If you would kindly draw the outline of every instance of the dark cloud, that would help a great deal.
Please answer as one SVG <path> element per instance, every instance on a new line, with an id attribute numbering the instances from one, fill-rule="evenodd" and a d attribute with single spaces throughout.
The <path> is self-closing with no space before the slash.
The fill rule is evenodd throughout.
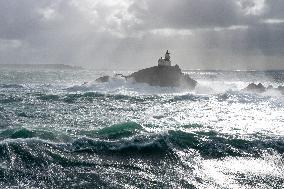
<path id="1" fill-rule="evenodd" d="M 129 8 L 138 18 L 142 20 L 144 24 L 151 28 L 169 27 L 180 28 L 193 28 L 216 27 L 226 27 L 234 25 L 238 25 L 248 23 L 251 18 L 242 14 L 240 8 L 237 3 L 233 0 L 198 0 L 200 1 L 192 0 L 181 0 L 177 1 L 173 0 L 144 0 L 142 4 L 140 1 L 135 3 Z"/>
<path id="2" fill-rule="evenodd" d="M 267 6 L 266 11 L 264 15 L 265 17 L 269 18 L 273 18 L 284 19 L 284 1 L 282 0 L 267 0 L 266 2 Z"/>
<path id="3" fill-rule="evenodd" d="M 139 1 L 127 0 L 116 1 L 112 0 L 76 0 L 72 1 L 56 0 L 28 0 L 10 1 L 0 0 L 0 63 L 54 63 L 77 64 L 96 68 L 135 69 L 155 64 L 157 58 L 162 55 L 164 50 L 169 49 L 174 52 L 173 59 L 186 68 L 225 68 L 229 69 L 271 67 L 284 68 L 282 61 L 284 50 L 284 1 L 280 0 L 198 0 L 143 0 Z"/>
<path id="4" fill-rule="evenodd" d="M 40 26 L 40 16 L 37 11 L 39 8 L 47 6 L 52 3 L 50 2 L 41 0 L 37 1 L 38 0 L 30 0 L 26 1 L 22 0 L 18 1 L 10 1 L 0 0 L 0 25 L 1 23 L 0 32 L 0 38 L 11 39 L 23 38 L 27 35 L 29 35 L 33 33 L 36 33 L 38 29 Z"/>

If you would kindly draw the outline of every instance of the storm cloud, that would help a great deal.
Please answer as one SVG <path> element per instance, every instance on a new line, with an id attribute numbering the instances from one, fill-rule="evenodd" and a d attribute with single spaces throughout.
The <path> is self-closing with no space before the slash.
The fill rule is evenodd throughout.
<path id="1" fill-rule="evenodd" d="M 284 53 L 284 1 L 280 0 L 198 0 L 143 0 L 139 1 L 129 0 L 73 0 L 69 1 L 57 0 L 24 0 L 14 1 L 0 0 L 0 63 L 60 63 L 90 67 L 97 69 L 136 69 L 155 64 L 158 58 L 168 49 L 172 52 L 173 61 L 186 69 L 284 69 L 283 57 Z"/>

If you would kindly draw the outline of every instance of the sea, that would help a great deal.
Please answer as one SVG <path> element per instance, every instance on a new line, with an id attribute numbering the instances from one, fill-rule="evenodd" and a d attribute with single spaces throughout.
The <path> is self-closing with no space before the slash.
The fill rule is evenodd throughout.
<path id="1" fill-rule="evenodd" d="M 250 92 L 243 90 L 249 83 L 261 83 L 265 86 L 284 86 L 284 71 L 214 71 L 186 70 L 182 71 L 199 83 L 194 90 L 175 87 L 156 87 L 115 76 L 118 72 L 127 75 L 133 71 L 100 71 L 84 69 L 0 69 L 0 188 L 148 188 L 231 189 L 267 189 L 284 188 L 284 94 L 274 88 L 262 93 Z M 103 75 L 113 76 L 109 82 L 99 83 L 94 80 Z"/>

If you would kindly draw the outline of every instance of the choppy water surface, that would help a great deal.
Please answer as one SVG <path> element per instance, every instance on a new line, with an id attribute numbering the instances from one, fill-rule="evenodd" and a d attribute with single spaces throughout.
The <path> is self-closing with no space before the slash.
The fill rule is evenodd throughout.
<path id="1" fill-rule="evenodd" d="M 73 71 L 65 71 L 39 70 L 35 71 L 19 70 L 0 70 L 0 184 L 1 188 L 111 188 L 284 188 L 284 95 L 274 89 L 261 94 L 249 93 L 240 91 L 251 82 L 259 82 L 276 87 L 284 84 L 284 72 L 213 72 L 189 71 L 190 76 L 200 83 L 193 92 L 185 89 L 152 87 L 145 84 L 138 84 L 115 77 L 109 83 L 96 83 L 94 79 L 105 74 L 122 73 L 120 72 L 100 72 L 83 70 Z"/>

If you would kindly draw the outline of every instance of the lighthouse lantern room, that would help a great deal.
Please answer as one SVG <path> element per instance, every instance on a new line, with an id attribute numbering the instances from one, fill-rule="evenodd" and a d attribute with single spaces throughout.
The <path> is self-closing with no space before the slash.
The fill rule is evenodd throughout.
<path id="1" fill-rule="evenodd" d="M 168 51 L 168 49 L 165 55 L 165 57 L 163 60 L 162 56 L 158 61 L 158 66 L 171 66 L 170 55 L 170 53 Z"/>

